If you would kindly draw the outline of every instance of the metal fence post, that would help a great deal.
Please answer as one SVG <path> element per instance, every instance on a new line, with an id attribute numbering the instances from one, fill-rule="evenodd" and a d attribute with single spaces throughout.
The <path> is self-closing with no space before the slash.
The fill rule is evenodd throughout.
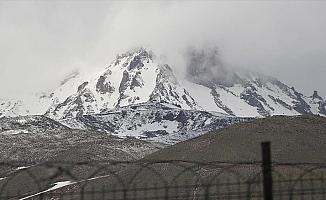
<path id="1" fill-rule="evenodd" d="M 272 179 L 271 158 L 271 151 L 270 142 L 262 142 L 262 158 L 263 164 L 262 162 L 263 178 L 263 186 L 264 196 L 264 200 L 273 200 L 273 196 Z"/>
<path id="2" fill-rule="evenodd" d="M 205 200 L 209 200 L 210 198 L 210 185 L 207 183 L 206 182 L 205 189 Z"/>
<path id="3" fill-rule="evenodd" d="M 81 191 L 81 198 L 79 199 L 84 200 L 84 186 L 82 186 Z"/>

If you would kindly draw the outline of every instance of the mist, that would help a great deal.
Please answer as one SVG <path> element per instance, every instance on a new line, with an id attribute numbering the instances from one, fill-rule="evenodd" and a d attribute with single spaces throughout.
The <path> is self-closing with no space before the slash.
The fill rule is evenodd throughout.
<path id="1" fill-rule="evenodd" d="M 207 49 L 213 46 L 218 48 L 220 64 L 223 68 L 246 69 L 273 76 L 307 95 L 311 95 L 314 90 L 318 90 L 321 96 L 326 97 L 325 79 L 326 69 L 326 42 L 324 38 L 326 34 L 326 2 L 318 1 L 309 2 L 299 1 L 266 1 L 262 2 L 254 1 L 166 1 L 94 1 L 46 2 L 34 1 L 0 2 L 0 96 L 18 96 L 31 92 L 50 89 L 55 87 L 71 72 L 77 70 L 88 73 L 103 69 L 115 58 L 116 54 L 121 53 L 138 46 L 144 46 L 152 49 L 161 62 L 167 62 L 179 76 L 184 76 L 187 71 L 187 55 L 191 49 Z"/>

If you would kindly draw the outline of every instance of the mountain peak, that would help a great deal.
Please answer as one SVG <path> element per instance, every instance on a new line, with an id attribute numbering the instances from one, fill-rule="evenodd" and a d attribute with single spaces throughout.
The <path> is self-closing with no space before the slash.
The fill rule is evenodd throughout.
<path id="1" fill-rule="evenodd" d="M 150 49 L 151 48 L 143 47 L 138 47 L 131 49 L 127 51 L 126 52 L 121 54 L 117 54 L 116 59 L 121 59 L 126 57 L 139 56 L 151 58 L 155 55 L 154 54 Z"/>
<path id="2" fill-rule="evenodd" d="M 122 67 L 127 68 L 128 72 L 129 71 L 136 69 L 141 69 L 144 65 L 144 63 L 148 63 L 153 62 L 153 59 L 154 55 L 152 51 L 147 48 L 143 47 L 139 47 L 128 51 L 122 54 L 118 54 L 113 62 L 108 68 L 119 66 L 123 62 Z"/>
<path id="3" fill-rule="evenodd" d="M 106 110 L 142 103 L 158 102 L 176 106 L 182 109 L 212 111 L 237 116 L 260 116 L 283 115 L 296 115 L 310 113 L 326 115 L 326 104 L 315 90 L 313 96 L 306 96 L 291 88 L 277 79 L 249 71 L 241 72 L 227 68 L 220 59 L 216 49 L 201 51 L 191 51 L 188 56 L 189 66 L 185 79 L 178 79 L 168 63 L 158 63 L 154 58 L 153 52 L 149 48 L 139 47 L 117 56 L 110 65 L 98 73 L 81 75 L 73 73 L 64 80 L 61 86 L 52 91 L 50 95 L 37 100 L 43 102 L 48 99 L 50 101 L 42 107 L 42 112 L 31 112 L 31 114 L 44 114 L 53 118 L 72 118 L 77 116 L 100 113 Z M 0 103 L 0 115 L 6 115 L 20 111 L 26 106 L 18 102 Z M 42 106 L 36 104 L 31 110 Z"/>
<path id="4" fill-rule="evenodd" d="M 314 91 L 313 95 L 312 96 L 311 95 L 312 99 L 316 100 L 315 99 L 323 101 L 322 100 L 324 99 L 318 95 L 318 91 Z"/>

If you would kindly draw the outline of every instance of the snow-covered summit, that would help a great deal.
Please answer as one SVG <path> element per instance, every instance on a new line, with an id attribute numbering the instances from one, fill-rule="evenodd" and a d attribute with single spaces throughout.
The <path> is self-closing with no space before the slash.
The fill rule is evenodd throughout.
<path id="1" fill-rule="evenodd" d="M 82 81 L 75 77 L 62 85 L 57 91 L 53 93 L 53 99 L 59 100 L 49 108 L 47 115 L 53 118 L 69 118 L 89 114 L 99 113 L 104 110 L 139 103 L 157 101 L 179 106 L 188 109 L 195 109 L 199 108 L 194 100 L 189 94 L 186 89 L 179 84 L 170 67 L 166 64 L 161 65 L 155 62 L 153 58 L 153 53 L 143 48 L 124 54 L 118 55 L 114 61 L 101 73 L 96 76 L 91 77 Z M 66 97 L 63 101 L 59 101 L 62 93 L 66 93 Z M 69 90 L 70 94 L 65 92 Z M 77 79 L 78 84 L 75 83 Z"/>
<path id="2" fill-rule="evenodd" d="M 323 98 L 319 96 L 317 91 L 314 91 L 313 95 L 308 97 L 305 97 L 306 102 L 308 102 L 310 106 L 310 109 L 313 114 L 317 114 L 322 116 L 326 116 L 326 102 Z"/>
<path id="3" fill-rule="evenodd" d="M 163 63 L 157 60 L 153 52 L 145 48 L 138 48 L 123 54 L 119 54 L 109 65 L 101 71 L 84 75 L 77 73 L 73 73 L 63 81 L 60 86 L 48 94 L 33 100 L 0 100 L 0 116 L 11 116 L 35 114 L 44 114 L 51 118 L 58 119 L 73 118 L 78 116 L 95 114 L 121 107 L 143 103 L 160 102 L 187 110 L 202 110 L 216 112 L 226 115 L 252 117 L 262 116 L 281 115 L 315 114 L 326 116 L 326 103 L 316 92 L 311 96 L 303 95 L 294 88 L 288 86 L 277 79 L 264 76 L 251 72 L 239 73 L 226 67 L 218 60 L 217 51 L 211 51 L 210 53 L 192 52 L 188 58 L 187 74 L 184 79 L 178 79 L 174 74 L 173 70 L 174 66 L 169 63 Z"/>

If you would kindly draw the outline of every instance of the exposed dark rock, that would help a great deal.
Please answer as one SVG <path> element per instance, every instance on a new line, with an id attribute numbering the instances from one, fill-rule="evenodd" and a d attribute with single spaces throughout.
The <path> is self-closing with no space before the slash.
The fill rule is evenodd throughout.
<path id="1" fill-rule="evenodd" d="M 193 105 L 197 105 L 196 101 L 194 99 L 188 92 L 185 88 L 184 90 L 184 94 L 186 94 L 181 97 L 186 101 L 186 103 L 187 105 L 192 108 L 195 106 Z"/>
<path id="2" fill-rule="evenodd" d="M 175 117 L 173 113 L 171 112 L 169 112 L 169 113 L 163 116 L 164 121 L 165 120 L 174 121 L 175 119 Z"/>
<path id="3" fill-rule="evenodd" d="M 188 121 L 186 113 L 185 113 L 182 109 L 176 117 L 175 120 L 182 123 L 182 124 L 186 124 Z"/>
<path id="4" fill-rule="evenodd" d="M 83 93 L 83 95 L 85 98 L 85 102 L 94 102 L 95 100 L 94 96 L 90 91 L 86 91 L 88 92 Z"/>
<path id="5" fill-rule="evenodd" d="M 88 82 L 85 82 L 79 86 L 77 91 L 79 92 L 83 90 L 88 84 Z"/>
<path id="6" fill-rule="evenodd" d="M 262 115 L 263 116 L 270 116 L 270 113 L 267 111 L 265 109 L 261 102 L 266 103 L 266 100 L 264 99 L 254 91 L 250 89 L 247 89 L 247 90 L 240 94 L 240 98 L 244 100 L 250 105 L 257 108 L 258 113 Z"/>
<path id="7" fill-rule="evenodd" d="M 142 135 L 146 136 L 144 137 L 147 138 L 152 138 L 162 135 L 168 135 L 169 133 L 165 130 L 157 130 L 155 131 L 145 131 Z"/>
<path id="8" fill-rule="evenodd" d="M 271 99 L 276 103 L 280 104 L 286 108 L 290 110 L 294 109 L 289 105 L 283 101 L 278 98 L 274 98 L 273 96 L 269 95 L 268 95 L 270 99 Z"/>
<path id="9" fill-rule="evenodd" d="M 141 56 L 138 55 L 134 57 L 134 58 L 130 63 L 128 69 L 131 70 L 136 68 L 139 69 L 143 67 L 144 65 L 142 61 Z"/>
<path id="10" fill-rule="evenodd" d="M 115 106 L 119 107 L 120 105 L 121 100 L 122 100 L 128 97 L 124 93 L 126 89 L 130 86 L 130 76 L 127 70 L 126 69 L 123 73 L 123 75 L 122 79 L 120 83 L 119 90 L 120 96 L 118 100 L 118 104 Z"/>
<path id="11" fill-rule="evenodd" d="M 321 101 L 319 104 L 319 107 L 318 108 L 320 113 L 326 115 L 326 102 L 325 101 Z"/>
<path id="12" fill-rule="evenodd" d="M 295 110 L 300 113 L 303 114 L 311 114 L 310 108 L 312 108 L 302 99 L 303 95 L 294 90 L 294 95 L 295 93 L 296 99 L 297 101 L 292 103 L 296 104 L 294 106 L 294 110 Z"/>
<path id="13" fill-rule="evenodd" d="M 123 118 L 125 118 L 127 116 L 128 112 L 126 110 L 122 110 L 121 113 Z"/>
<path id="14" fill-rule="evenodd" d="M 297 101 L 293 101 L 294 104 L 293 109 L 302 114 L 311 114 L 310 107 L 307 103 L 307 102 L 304 101 L 303 96 L 302 94 L 296 91 L 294 87 L 289 88 L 288 86 L 281 82 L 275 79 L 272 79 L 271 82 L 276 85 L 287 95 L 292 98 L 296 100 Z"/>
<path id="15" fill-rule="evenodd" d="M 101 129 L 102 130 L 106 130 L 106 132 L 114 132 L 117 127 L 113 124 L 110 122 L 105 122 L 97 120 L 98 119 L 94 116 L 90 115 L 82 115 L 75 118 L 79 121 L 80 121 L 88 127 L 90 128 L 87 130 L 91 130 L 96 131 Z"/>
<path id="16" fill-rule="evenodd" d="M 134 89 L 136 87 L 140 87 L 144 85 L 143 81 L 140 75 L 142 73 L 138 72 L 137 72 L 135 76 L 133 77 L 131 82 L 130 89 Z"/>
<path id="17" fill-rule="evenodd" d="M 216 92 L 216 89 L 211 89 L 211 93 L 214 99 L 214 101 L 216 105 L 227 113 L 234 116 L 235 115 L 232 111 L 232 110 L 227 107 L 228 106 L 223 105 L 222 101 L 219 99 L 220 95 Z"/>
<path id="18" fill-rule="evenodd" d="M 276 79 L 271 79 L 271 81 L 270 79 L 271 83 L 275 85 L 281 89 L 284 93 L 290 97 L 295 99 L 297 97 L 294 94 L 295 89 L 294 88 L 294 87 L 291 88 L 286 85 L 278 80 Z"/>
<path id="19" fill-rule="evenodd" d="M 56 131 L 71 130 L 71 129 L 64 125 L 58 122 L 47 117 L 38 115 L 39 116 L 30 116 L 10 117 L 6 117 L 0 118 L 0 131 L 13 130 L 25 130 L 31 133 L 41 133 L 45 132 Z"/>
<path id="20" fill-rule="evenodd" d="M 150 102 L 163 102 L 174 105 L 180 107 L 184 100 L 186 103 L 190 108 L 195 109 L 196 109 L 197 104 L 195 101 L 189 94 L 186 90 L 184 90 L 184 94 L 178 95 L 181 94 L 177 92 L 177 88 L 179 84 L 171 69 L 168 65 L 162 65 L 164 66 L 160 66 L 160 70 L 156 78 L 156 85 L 154 89 L 154 90 L 150 96 Z"/>
<path id="21" fill-rule="evenodd" d="M 123 76 L 120 84 L 119 89 L 120 94 L 124 93 L 125 90 L 129 87 L 129 83 L 130 79 L 128 71 L 125 70 L 123 73 Z"/>
<path id="22" fill-rule="evenodd" d="M 89 106 L 85 107 L 84 103 L 86 102 L 90 103 L 96 101 L 95 97 L 94 96 L 90 90 L 86 88 L 84 88 L 76 95 L 71 96 L 67 98 L 64 102 L 58 104 L 52 112 L 55 114 L 62 110 L 63 109 L 65 110 L 62 117 L 63 119 L 68 118 L 72 118 L 76 116 L 81 116 L 85 114 L 89 114 L 94 113 L 94 112 L 93 108 Z M 49 114 L 50 110 L 48 110 L 46 114 L 47 115 Z"/>
<path id="23" fill-rule="evenodd" d="M 106 82 L 106 77 L 104 76 L 100 76 L 100 77 L 97 82 L 96 87 L 96 91 L 102 94 L 111 93 L 112 93 L 116 90 L 115 89 L 111 84 L 110 82 Z"/>
<path id="24" fill-rule="evenodd" d="M 317 99 L 322 101 L 323 99 L 323 98 L 319 96 L 317 91 L 314 91 L 313 95 L 312 96 L 313 99 Z"/>
<path id="25" fill-rule="evenodd" d="M 274 108 L 270 106 L 264 98 L 265 97 L 263 97 L 257 93 L 257 88 L 255 86 L 250 83 L 246 84 L 248 88 L 246 89 L 245 93 L 249 94 L 247 95 L 252 95 L 252 97 L 257 99 L 258 101 L 262 103 L 266 106 L 271 110 L 274 111 Z M 267 115 L 265 116 L 267 116 L 271 115 L 263 108 L 265 107 L 260 107 L 258 111 L 261 110 L 263 110 L 261 111 Z M 261 85 L 264 83 L 260 83 Z"/>
<path id="26" fill-rule="evenodd" d="M 163 120 L 163 116 L 162 115 L 159 111 L 155 113 L 155 121 L 159 122 Z"/>

